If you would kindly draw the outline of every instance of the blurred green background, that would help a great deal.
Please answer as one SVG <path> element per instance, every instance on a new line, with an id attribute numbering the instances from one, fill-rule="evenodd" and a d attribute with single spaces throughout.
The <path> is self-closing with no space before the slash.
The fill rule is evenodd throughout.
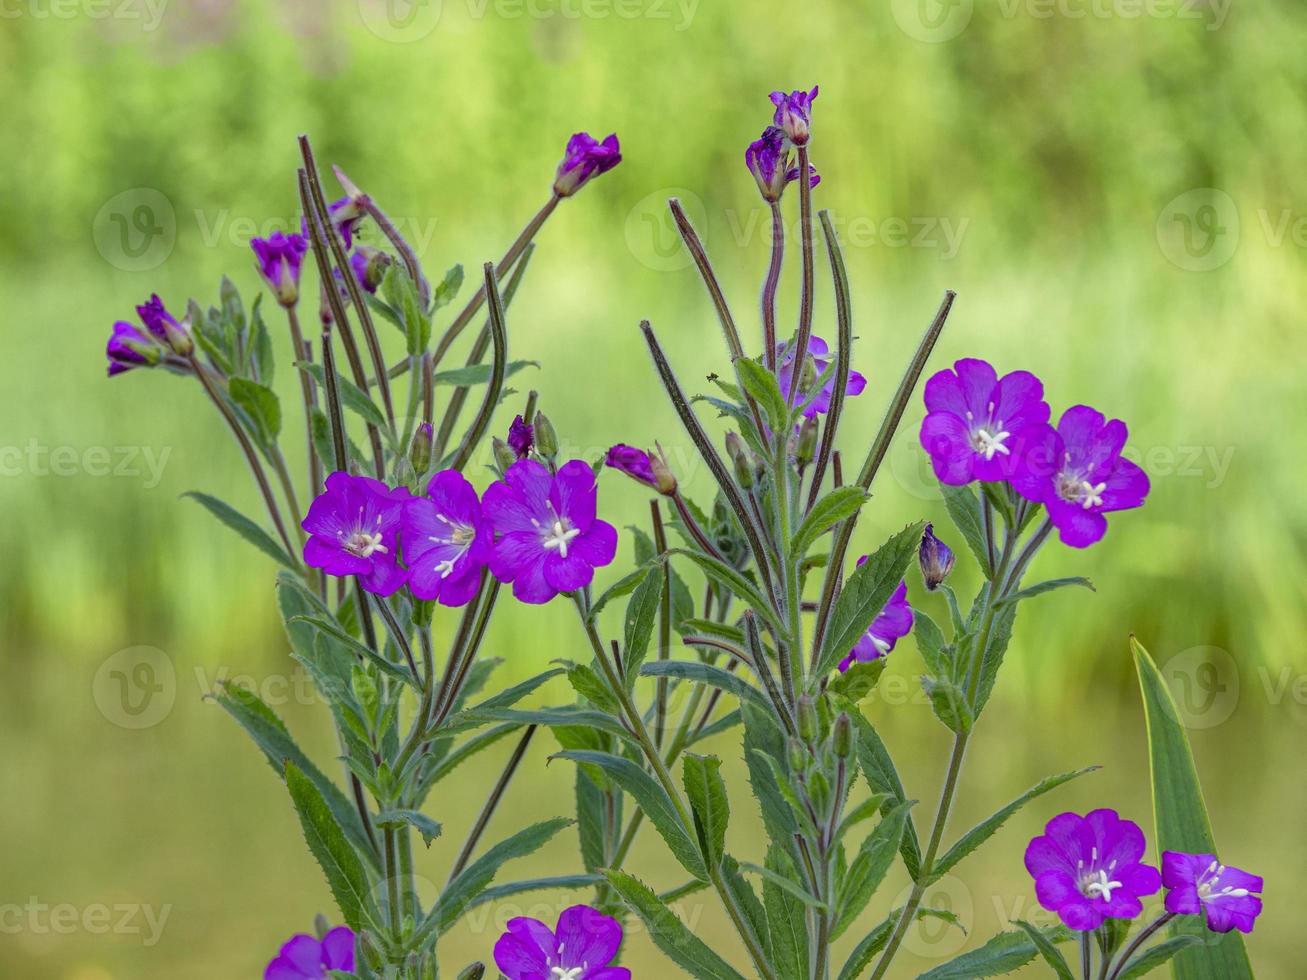
<path id="1" fill-rule="evenodd" d="M 1186 714 L 1224 859 L 1267 875 L 1266 911 L 1248 948 L 1263 977 L 1293 975 L 1300 946 L 1296 884 L 1307 872 L 1303 842 L 1307 511 L 1303 309 L 1307 267 L 1307 64 L 1301 53 L 1307 7 L 1279 2 L 1056 0 L 712 3 L 702 0 L 453 0 L 341 2 L 6 0 L 0 11 L 0 89 L 8 125 L 1 161 L 0 282 L 8 320 L 0 374 L 0 801 L 0 976 L 44 980 L 257 977 L 282 940 L 330 904 L 279 783 L 242 732 L 202 696 L 219 677 L 242 676 L 271 699 L 321 760 L 334 756 L 326 712 L 297 686 L 273 603 L 271 564 L 178 494 L 200 488 L 260 513 L 239 454 L 193 382 L 139 372 L 107 382 L 102 353 L 109 326 L 154 290 L 172 307 L 213 302 L 223 271 L 254 294 L 249 236 L 298 221 L 293 179 L 300 131 L 371 192 L 418 245 L 430 273 L 495 258 L 543 199 L 571 131 L 619 132 L 626 162 L 558 210 L 510 316 L 514 355 L 543 362 L 516 382 L 534 387 L 574 453 L 660 438 L 701 501 L 708 487 L 654 381 L 635 324 L 651 318 L 691 387 L 728 366 L 708 302 L 665 217 L 665 197 L 679 195 L 704 233 L 743 328 L 751 332 L 769 232 L 741 152 L 769 120 L 768 90 L 820 83 L 812 158 L 824 178 L 814 200 L 831 211 L 848 249 L 865 394 L 851 404 L 844 451 L 857 458 L 944 287 L 960 295 L 933 367 L 972 353 L 1043 376 L 1054 411 L 1085 401 L 1129 422 L 1131 450 L 1154 478 L 1148 506 L 1113 518 L 1107 539 L 1086 553 L 1047 547 L 1032 575 L 1090 575 L 1098 592 L 1056 592 L 1024 611 L 995 704 L 976 741 L 952 835 L 1048 773 L 1100 762 L 1105 768 L 1023 812 L 930 900 L 958 911 L 970 935 L 928 929 L 910 939 L 898 973 L 909 977 L 1030 912 L 1034 894 L 1020 860 L 1026 840 L 1056 811 L 1109 804 L 1151 827 L 1143 726 L 1126 639 L 1134 631 L 1161 661 Z M 884 689 L 867 708 L 897 756 L 911 795 L 934 801 L 947 742 L 915 690 L 918 654 L 909 640 L 894 653 Z M 922 410 L 914 402 L 858 534 L 865 549 L 917 515 L 947 523 L 914 441 Z M 502 606 L 487 642 L 516 678 L 578 648 L 568 609 Z M 572 774 L 538 738 L 492 833 L 570 810 Z M 162 650 L 174 682 L 138 729 L 125 727 L 106 670 L 137 646 Z M 447 828 L 422 865 L 438 881 L 508 748 L 461 772 L 431 807 Z M 449 971 L 488 955 L 503 919 L 523 912 L 551 919 L 570 897 L 545 894 L 462 925 L 443 945 Z M 606 479 L 600 506 L 618 525 L 646 518 L 646 500 L 635 484 Z M 694 895 L 681 909 L 700 934 L 733 955 L 714 903 Z M 517 872 L 558 873 L 576 866 L 575 837 L 567 833 Z M 675 975 L 634 927 L 626 958 L 638 978 Z M 649 838 L 630 866 L 656 883 L 674 884 Z M 287 406 L 296 400 L 284 329 L 270 307 Z M 757 827 L 742 816 L 732 826 L 732 849 L 756 860 Z M 899 871 L 861 924 L 878 923 L 904 882 Z M 833 330 L 829 287 L 819 278 L 817 333 Z M 739 776 L 738 736 L 717 746 Z M 789 323 L 797 280 L 791 267 L 782 288 Z M 750 797 L 735 778 L 734 808 L 743 815 Z M 912 578 L 913 599 L 939 613 Z"/>

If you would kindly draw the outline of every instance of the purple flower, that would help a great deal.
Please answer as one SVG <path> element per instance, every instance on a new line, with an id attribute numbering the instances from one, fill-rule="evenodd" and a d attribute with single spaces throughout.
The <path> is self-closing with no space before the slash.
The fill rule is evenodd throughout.
<path id="1" fill-rule="evenodd" d="M 193 343 L 187 325 L 177 320 L 166 308 L 157 294 L 153 294 L 147 301 L 136 308 L 141 321 L 150 333 L 161 346 L 184 357 L 188 356 L 193 350 Z"/>
<path id="2" fill-rule="evenodd" d="M 303 259 L 308 249 L 308 241 L 303 235 L 293 234 L 288 236 L 279 230 L 266 239 L 254 238 L 249 242 L 258 259 L 260 274 L 276 296 L 280 304 L 286 307 L 294 306 L 298 298 L 298 289 Z"/>
<path id="3" fill-rule="evenodd" d="M 856 661 L 869 662 L 881 658 L 890 652 L 898 640 L 911 632 L 914 620 L 914 614 L 907 600 L 906 581 L 901 581 L 888 602 L 850 652 L 839 664 L 839 669 L 844 672 Z M 859 567 L 868 560 L 864 555 L 857 563 Z"/>
<path id="4" fill-rule="evenodd" d="M 1106 917 L 1132 919 L 1142 914 L 1141 898 L 1155 894 L 1163 882 L 1157 868 L 1141 863 L 1147 844 L 1140 828 L 1111 809 L 1097 809 L 1082 817 L 1074 813 L 1063 813 L 1046 824 L 1045 835 L 1032 839 L 1025 852 L 1025 867 L 1034 878 L 1037 898 L 1044 909 L 1057 912 L 1065 926 L 1075 931 L 1091 931 L 1098 928 Z"/>
<path id="5" fill-rule="evenodd" d="M 585 905 L 575 905 L 562 912 L 554 931 L 537 919 L 522 917 L 511 919 L 494 948 L 495 963 L 509 980 L 631 980 L 630 969 L 610 965 L 621 947 L 623 928 L 617 920 Z"/>
<path id="6" fill-rule="evenodd" d="M 398 564 L 397 537 L 405 502 L 411 496 L 406 488 L 391 489 L 377 480 L 337 471 L 329 475 L 325 482 L 326 490 L 314 500 L 301 526 L 312 535 L 305 544 L 303 554 L 306 564 L 336 576 L 357 575 L 364 589 L 380 596 L 391 595 L 405 584 L 406 573 Z"/>
<path id="7" fill-rule="evenodd" d="M 828 345 L 821 337 L 811 335 L 806 354 L 811 360 L 809 371 L 812 377 L 805 377 L 805 372 L 800 373 L 799 393 L 793 392 L 794 360 L 792 352 L 787 352 L 788 343 L 777 344 L 778 379 L 781 390 L 788 404 L 805 401 L 810 394 L 809 388 L 831 364 Z M 833 371 L 824 384 L 822 389 L 803 411 L 803 415 L 809 417 L 828 412 L 834 392 L 835 379 Z M 865 376 L 851 369 L 845 390 L 846 397 L 853 397 L 862 393 L 866 386 Z"/>
<path id="8" fill-rule="evenodd" d="M 158 363 L 162 353 L 158 345 L 137 327 L 124 321 L 116 321 L 106 348 L 106 354 L 109 360 L 108 373 L 110 377 L 120 374 L 138 366 L 152 366 Z"/>
<path id="9" fill-rule="evenodd" d="M 591 179 L 612 169 L 622 160 L 618 138 L 612 133 L 600 143 L 584 131 L 573 135 L 567 145 L 564 158 L 558 166 L 554 188 L 555 193 L 561 197 L 568 197 L 572 195 Z"/>
<path id="10" fill-rule="evenodd" d="M 554 475 L 541 463 L 525 458 L 508 467 L 502 482 L 493 483 L 483 495 L 482 508 L 500 536 L 489 561 L 492 572 L 501 582 L 512 582 L 514 595 L 521 601 L 534 604 L 545 603 L 559 593 L 579 589 L 591 583 L 594 568 L 608 565 L 616 555 L 617 533 L 613 526 L 596 518 L 596 480 L 590 465 L 576 459 L 567 463 Z"/>
<path id="11" fill-rule="evenodd" d="M 483 517 L 481 505 L 472 486 L 460 472 L 451 469 L 437 472 L 429 482 L 426 496 L 410 498 L 404 505 L 400 535 L 410 590 L 415 597 L 426 600 L 434 599 L 446 606 L 462 606 L 472 599 L 479 587 L 482 568 L 487 564 L 493 543 L 493 529 Z"/>
<path id="12" fill-rule="evenodd" d="M 636 481 L 649 487 L 664 495 L 673 495 L 677 489 L 677 480 L 660 453 L 656 455 L 625 444 L 618 444 L 609 449 L 605 459 L 605 465 L 624 473 Z"/>
<path id="13" fill-rule="evenodd" d="M 507 443 L 512 450 L 517 459 L 522 459 L 528 456 L 533 446 L 534 440 L 534 433 L 532 425 L 526 422 L 521 415 L 517 415 L 510 426 Z"/>
<path id="14" fill-rule="evenodd" d="M 810 135 L 811 105 L 818 95 L 818 87 L 814 86 L 811 92 L 796 90 L 787 95 L 780 91 L 771 92 L 770 98 L 775 107 L 774 124 L 782 130 L 787 138 L 798 147 L 807 143 Z"/>
<path id="15" fill-rule="evenodd" d="M 920 444 L 930 455 L 936 478 L 948 485 L 964 485 L 974 480 L 1001 481 L 1010 478 L 1028 447 L 1035 441 L 1043 439 L 1049 413 L 1040 380 L 1027 371 L 1012 372 L 999 379 L 993 366 L 982 360 L 966 358 L 929 378 L 923 397 L 928 411 L 920 430 Z"/>
<path id="16" fill-rule="evenodd" d="M 764 198 L 772 202 L 778 201 L 787 184 L 799 176 L 798 168 L 793 165 L 791 148 L 781 129 L 771 126 L 764 130 L 760 138 L 749 145 L 745 154 L 746 165 L 754 177 Z M 809 165 L 810 186 L 815 187 L 821 181 L 814 167 Z"/>
<path id="17" fill-rule="evenodd" d="M 292 937 L 281 949 L 278 956 L 267 965 L 263 980 L 322 980 L 330 969 L 351 973 L 355 970 L 355 935 L 349 927 L 341 926 L 328 931 L 321 940 L 309 935 L 301 934 Z"/>
<path id="18" fill-rule="evenodd" d="M 956 557 L 953 551 L 933 533 L 933 524 L 927 524 L 924 530 L 919 548 L 919 564 L 927 590 L 934 591 L 948 577 L 954 566 Z"/>
<path id="19" fill-rule="evenodd" d="M 1063 544 L 1082 549 L 1102 539 L 1107 527 L 1106 512 L 1140 507 L 1150 490 L 1149 478 L 1139 466 L 1120 455 L 1128 434 L 1126 425 L 1118 420 L 1107 421 L 1103 414 L 1087 406 L 1073 406 L 1063 414 L 1055 431 L 1048 425 L 1041 426 L 1011 479 L 1014 487 L 1024 498 L 1044 504 Z"/>
<path id="20" fill-rule="evenodd" d="M 1169 889 L 1165 902 L 1166 911 L 1178 914 L 1199 914 L 1205 911 L 1208 929 L 1223 934 L 1235 928 L 1245 933 L 1251 933 L 1256 917 L 1262 912 L 1262 901 L 1257 894 L 1263 890 L 1263 879 L 1236 868 L 1220 864 L 1213 855 L 1165 851 L 1162 856 L 1162 884 Z"/>
<path id="21" fill-rule="evenodd" d="M 328 209 L 331 222 L 341 237 L 345 250 L 353 247 L 353 236 L 365 213 L 353 199 L 347 196 L 330 204 Z M 303 218 L 301 231 L 306 241 L 311 241 L 307 219 Z"/>

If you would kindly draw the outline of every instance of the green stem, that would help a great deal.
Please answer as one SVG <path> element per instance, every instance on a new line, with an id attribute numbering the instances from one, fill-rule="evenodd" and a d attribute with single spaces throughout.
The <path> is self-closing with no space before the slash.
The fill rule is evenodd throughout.
<path id="1" fill-rule="evenodd" d="M 1142 929 L 1117 958 L 1114 966 L 1109 976 L 1109 980 L 1117 980 L 1135 952 L 1153 935 L 1176 917 L 1175 913 L 1166 912 Z"/>

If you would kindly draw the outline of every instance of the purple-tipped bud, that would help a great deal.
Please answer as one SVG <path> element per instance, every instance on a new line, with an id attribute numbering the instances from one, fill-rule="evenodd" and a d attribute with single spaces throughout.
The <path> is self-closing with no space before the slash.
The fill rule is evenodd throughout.
<path id="1" fill-rule="evenodd" d="M 782 130 L 775 126 L 770 126 L 746 150 L 745 157 L 746 165 L 754 177 L 765 200 L 773 203 L 779 201 L 786 186 L 799 177 L 799 169 L 794 164 L 792 147 Z M 814 168 L 809 164 L 810 186 L 815 187 L 821 181 Z"/>
<path id="2" fill-rule="evenodd" d="M 160 345 L 183 357 L 189 356 L 195 348 L 187 325 L 178 321 L 164 306 L 158 295 L 154 294 L 143 304 L 137 307 L 137 312 L 149 332 Z"/>
<path id="3" fill-rule="evenodd" d="M 779 91 L 771 92 L 770 99 L 776 107 L 774 118 L 775 125 L 781 129 L 789 140 L 797 146 L 804 146 L 810 139 L 811 105 L 818 95 L 818 87 L 814 86 L 811 92 L 794 91 L 789 94 Z"/>
<path id="4" fill-rule="evenodd" d="M 344 197 L 330 204 L 328 208 L 331 223 L 341 237 L 345 250 L 352 248 L 354 235 L 366 212 L 360 204 L 353 197 Z M 303 219 L 301 231 L 306 240 L 311 240 L 309 233 L 307 219 Z"/>
<path id="5" fill-rule="evenodd" d="M 944 582 L 952 570 L 956 559 L 954 552 L 940 539 L 933 533 L 933 524 L 927 524 L 923 533 L 919 549 L 919 564 L 927 590 L 933 591 Z"/>
<path id="6" fill-rule="evenodd" d="M 514 460 L 526 458 L 533 447 L 534 433 L 532 425 L 526 422 L 521 415 L 517 415 L 510 426 L 507 443 L 514 455 Z"/>
<path id="7" fill-rule="evenodd" d="M 358 283 L 368 294 L 375 294 L 384 279 L 388 268 L 392 261 L 390 256 L 375 248 L 360 245 L 350 256 L 349 263 Z"/>
<path id="8" fill-rule="evenodd" d="M 124 321 L 117 321 L 114 325 L 106 349 L 106 354 L 109 360 L 108 373 L 110 377 L 120 374 L 139 366 L 151 367 L 159 363 L 162 355 L 161 349 L 157 343 L 135 326 Z"/>
<path id="9" fill-rule="evenodd" d="M 670 496 L 676 492 L 677 482 L 666 462 L 659 456 L 628 445 L 619 444 L 610 448 L 606 456 L 605 463 L 608 467 L 621 471 L 633 479 L 655 490 L 661 494 Z"/>
<path id="10" fill-rule="evenodd" d="M 413 467 L 415 474 L 420 476 L 426 472 L 430 465 L 433 447 L 433 425 L 428 422 L 423 422 L 418 427 L 414 435 L 410 448 L 409 460 Z"/>
<path id="11" fill-rule="evenodd" d="M 258 260 L 258 271 L 283 307 L 289 308 L 294 306 L 298 299 L 302 261 L 308 249 L 308 241 L 302 234 L 287 235 L 278 230 L 266 239 L 254 238 L 249 242 Z"/>
<path id="12" fill-rule="evenodd" d="M 591 179 L 614 168 L 622 160 L 618 138 L 615 134 L 610 134 L 601 143 L 584 131 L 573 135 L 567 145 L 564 157 L 558 166 L 554 188 L 554 193 L 560 197 L 570 197 Z"/>

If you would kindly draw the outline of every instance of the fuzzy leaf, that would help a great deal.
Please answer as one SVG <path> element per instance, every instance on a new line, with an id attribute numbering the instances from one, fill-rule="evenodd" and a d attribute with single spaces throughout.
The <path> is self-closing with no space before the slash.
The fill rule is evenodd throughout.
<path id="1" fill-rule="evenodd" d="M 873 726 L 852 703 L 837 701 L 837 706 L 848 713 L 855 726 L 857 758 L 870 786 L 874 792 L 884 795 L 881 813 L 883 817 L 907 800 L 903 785 L 889 752 Z M 919 873 L 921 861 L 920 845 L 914 824 L 909 815 L 900 847 L 905 867 L 914 881 Z"/>
<path id="2" fill-rule="evenodd" d="M 441 834 L 442 828 L 438 822 L 421 812 L 409 809 L 388 809 L 378 814 L 375 820 L 376 826 L 387 827 L 400 827 L 406 825 L 410 826 L 417 830 L 422 837 L 425 845 L 429 848 L 433 840 Z"/>
<path id="3" fill-rule="evenodd" d="M 996 935 L 981 947 L 966 953 L 921 975 L 919 980 L 970 980 L 1001 975 L 1015 970 L 1029 963 L 1039 954 L 1031 938 L 1021 931 L 1006 931 Z M 1057 942 L 1066 938 L 1066 931 L 1059 928 L 1045 934 L 1050 941 Z"/>
<path id="4" fill-rule="evenodd" d="M 1061 952 L 1038 928 L 1023 920 L 1018 920 L 1013 923 L 1026 933 L 1044 960 L 1055 973 L 1060 980 L 1076 980 L 1075 975 Z"/>
<path id="5" fill-rule="evenodd" d="M 646 657 L 651 636 L 657 622 L 663 593 L 664 579 L 662 567 L 660 563 L 648 572 L 643 580 L 635 589 L 627 605 L 624 628 L 623 660 L 628 689 L 632 686 Z"/>
<path id="6" fill-rule="evenodd" d="M 228 392 L 232 401 L 238 406 L 253 423 L 256 437 L 267 447 L 276 442 L 281 426 L 281 411 L 278 397 L 270 388 L 251 380 L 235 376 L 228 381 Z"/>
<path id="7" fill-rule="evenodd" d="M 342 376 L 338 370 L 337 375 L 337 383 L 341 404 L 346 408 L 356 413 L 366 421 L 381 430 L 387 430 L 387 423 L 384 415 L 372 399 L 356 385 Z M 322 364 L 307 362 L 296 362 L 297 367 L 310 374 L 321 388 L 325 389 L 326 375 Z M 334 462 L 329 455 L 325 459 L 330 467 Z"/>
<path id="8" fill-rule="evenodd" d="M 900 847 L 908 813 L 913 804 L 909 802 L 897 806 L 884 816 L 873 832 L 865 838 L 845 877 L 838 898 L 838 914 L 831 932 L 831 941 L 836 940 L 866 907 L 887 874 Z"/>
<path id="9" fill-rule="evenodd" d="M 740 357 L 735 360 L 734 365 L 744 387 L 765 416 L 768 425 L 773 432 L 785 433 L 789 431 L 789 420 L 790 412 L 775 375 L 758 361 L 745 357 Z"/>
<path id="10" fill-rule="evenodd" d="M 346 924 L 357 932 L 372 920 L 369 901 L 369 883 L 362 861 L 337 824 L 331 809 L 313 781 L 288 760 L 285 765 L 285 780 L 300 821 L 309 849 L 321 867 Z"/>
<path id="11" fill-rule="evenodd" d="M 298 571 L 298 565 L 273 538 L 268 532 L 221 500 L 198 491 L 191 491 L 181 495 L 195 500 L 203 506 L 221 522 L 252 544 L 287 568 Z"/>
<path id="12" fill-rule="evenodd" d="M 869 496 L 860 486 L 849 487 L 836 488 L 818 500 L 794 534 L 791 544 L 790 553 L 795 558 L 803 556 L 821 536 L 833 527 L 856 514 Z"/>
<path id="13" fill-rule="evenodd" d="M 1188 948 L 1206 945 L 1202 936 L 1191 934 L 1180 934 L 1155 944 L 1134 957 L 1117 976 L 1117 980 L 1137 980 L 1171 960 L 1179 953 Z M 1181 975 L 1176 971 L 1175 975 L 1178 979 Z"/>
<path id="14" fill-rule="evenodd" d="M 785 850 L 774 844 L 768 852 L 762 886 L 764 903 L 772 946 L 772 954 L 779 977 L 802 977 L 809 968 L 809 940 L 804 900 L 794 895 L 793 888 L 802 891 L 794 880 L 795 870 L 792 862 Z"/>
<path id="15" fill-rule="evenodd" d="M 737 673 L 697 661 L 685 661 L 667 660 L 647 663 L 641 669 L 641 676 L 676 678 L 706 684 L 728 692 L 741 701 L 747 701 L 765 710 L 770 710 L 770 703 L 762 693 Z"/>
<path id="16" fill-rule="evenodd" d="M 1084 577 L 1067 577 L 1044 581 L 1020 590 L 1007 596 L 998 603 L 999 606 L 1016 603 L 1029 598 L 1064 587 L 1073 586 L 1085 587 L 1091 591 L 1096 591 L 1091 581 Z"/>
<path id="17" fill-rule="evenodd" d="M 923 688 L 931 703 L 933 710 L 937 717 L 944 725 L 957 734 L 964 734 L 970 730 L 974 720 L 966 701 L 966 696 L 959 686 L 950 680 L 926 676 L 922 676 L 921 680 Z"/>
<path id="18" fill-rule="evenodd" d="M 698 565 L 708 578 L 735 594 L 767 621 L 783 637 L 787 635 L 785 627 L 770 604 L 756 587 L 740 572 L 728 565 L 703 553 L 686 549 L 671 549 L 668 554 L 679 554 L 687 557 Z"/>
<path id="19" fill-rule="evenodd" d="M 720 774 L 721 761 L 716 757 L 687 753 L 684 758 L 682 776 L 684 785 L 692 810 L 700 847 L 707 864 L 711 869 L 719 865 L 725 852 L 725 835 L 729 820 L 729 803 L 725 784 Z"/>
<path id="20" fill-rule="evenodd" d="M 970 486 L 952 486 L 941 483 L 940 490 L 950 518 L 967 543 L 986 579 L 993 579 L 993 570 L 989 562 L 984 527 L 984 519 L 980 501 L 975 492 Z"/>

